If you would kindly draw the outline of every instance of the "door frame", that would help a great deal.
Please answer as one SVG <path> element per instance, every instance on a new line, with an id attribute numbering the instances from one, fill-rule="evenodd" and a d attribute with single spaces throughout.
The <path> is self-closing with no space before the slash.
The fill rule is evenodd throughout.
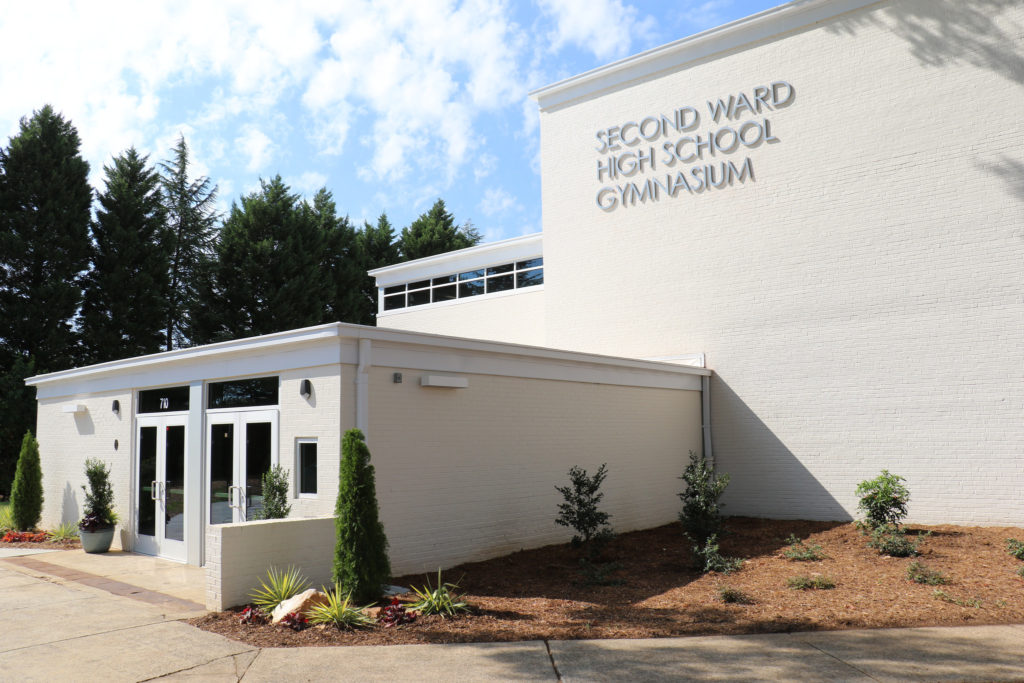
<path id="1" fill-rule="evenodd" d="M 246 461 L 244 449 L 244 426 L 249 423 L 266 422 L 271 423 L 270 449 L 270 468 L 279 464 L 279 433 L 280 409 L 275 406 L 255 406 L 257 407 L 207 409 L 204 427 L 205 455 L 204 496 L 204 516 L 208 525 L 214 524 L 211 513 L 213 492 L 211 478 L 213 473 L 212 462 L 212 430 L 215 425 L 234 424 L 233 435 L 232 475 L 233 485 L 229 488 L 230 504 L 232 511 L 231 523 L 246 522 L 246 514 L 244 489 L 246 480 Z M 240 488 L 242 495 L 237 495 Z"/>
<path id="2" fill-rule="evenodd" d="M 188 445 L 189 411 L 177 411 L 172 413 L 136 415 L 134 432 L 135 442 L 133 457 L 133 499 L 133 522 L 131 526 L 132 548 L 136 552 L 186 563 L 189 537 L 187 519 L 194 496 L 189 485 L 190 462 Z M 182 540 L 166 539 L 166 517 L 164 513 L 166 502 L 166 436 L 160 439 L 161 427 L 165 436 L 167 427 L 178 426 L 183 427 L 183 483 Z M 156 473 L 160 478 L 155 480 L 163 483 L 161 496 L 159 500 L 153 536 L 139 534 L 140 509 L 144 501 L 141 497 L 141 430 L 146 427 L 155 427 L 158 431 L 156 461 Z"/>

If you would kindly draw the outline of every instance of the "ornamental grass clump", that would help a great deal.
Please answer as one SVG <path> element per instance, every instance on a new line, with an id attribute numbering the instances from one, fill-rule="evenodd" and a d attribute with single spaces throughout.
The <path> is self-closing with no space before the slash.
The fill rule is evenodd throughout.
<path id="1" fill-rule="evenodd" d="M 343 439 L 339 481 L 339 490 L 335 508 L 336 540 L 333 581 L 344 588 L 358 603 L 373 603 L 380 597 L 391 572 L 387 549 L 388 544 L 383 526 L 379 519 L 379 509 L 375 491 L 375 469 L 370 463 L 370 453 L 361 430 L 351 429 L 346 432 Z"/>
<path id="2" fill-rule="evenodd" d="M 41 519 L 43 501 L 42 476 L 38 444 L 31 431 L 27 431 L 23 438 L 11 491 L 11 512 L 14 530 L 33 531 Z"/>
<path id="3" fill-rule="evenodd" d="M 437 585 L 432 587 L 428 576 L 426 586 L 419 588 L 412 588 L 418 599 L 408 607 L 425 616 L 435 614 L 444 618 L 470 611 L 470 606 L 455 593 L 459 588 L 458 584 L 443 582 L 440 568 L 437 577 Z"/>
<path id="4" fill-rule="evenodd" d="M 340 585 L 335 584 L 332 590 L 324 589 L 327 596 L 327 602 L 313 606 L 308 613 L 308 621 L 314 624 L 330 625 L 336 628 L 349 630 L 370 627 L 374 622 L 366 613 L 366 607 L 357 607 L 352 604 L 351 593 L 345 593 Z"/>
<path id="5" fill-rule="evenodd" d="M 250 594 L 256 606 L 268 613 L 272 612 L 280 603 L 302 592 L 308 588 L 308 582 L 295 567 L 290 567 L 286 570 L 280 571 L 275 567 L 271 567 L 268 571 L 267 578 L 261 581 L 260 587 Z"/>

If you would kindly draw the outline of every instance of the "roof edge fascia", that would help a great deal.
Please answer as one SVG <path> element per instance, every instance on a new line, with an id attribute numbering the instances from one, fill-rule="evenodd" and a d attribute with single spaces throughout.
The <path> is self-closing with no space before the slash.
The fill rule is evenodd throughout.
<path id="1" fill-rule="evenodd" d="M 493 242 L 489 242 L 462 249 L 404 262 L 367 271 L 368 276 L 377 277 L 407 271 L 414 271 L 457 260 L 469 255 L 484 254 L 524 245 L 535 242 L 542 243 L 544 233 L 538 232 L 530 234 Z"/>
<path id="2" fill-rule="evenodd" d="M 794 0 L 773 8 L 701 32 L 611 63 L 531 91 L 527 95 L 537 102 L 541 110 L 551 109 L 600 91 L 615 90 L 645 77 L 682 66 L 695 60 L 827 20 L 839 15 L 878 3 L 884 0 Z"/>

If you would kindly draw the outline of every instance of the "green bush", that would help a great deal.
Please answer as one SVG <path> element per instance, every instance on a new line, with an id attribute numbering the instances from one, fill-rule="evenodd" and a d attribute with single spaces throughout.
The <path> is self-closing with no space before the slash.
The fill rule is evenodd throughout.
<path id="1" fill-rule="evenodd" d="M 741 559 L 720 555 L 717 536 L 713 535 L 705 541 L 705 545 L 695 550 L 698 567 L 703 573 L 714 572 L 728 574 L 739 570 L 745 562 Z"/>
<path id="2" fill-rule="evenodd" d="M 694 451 L 690 451 L 690 461 L 681 478 L 686 484 L 686 489 L 678 495 L 683 502 L 683 508 L 679 515 L 685 536 L 691 541 L 695 565 L 706 571 L 721 571 L 708 568 L 720 564 L 719 560 L 724 560 L 726 565 L 737 561 L 718 555 L 717 539 L 722 533 L 723 518 L 720 512 L 722 505 L 718 502 L 730 480 L 730 475 L 726 474 L 716 476 L 706 459 Z"/>
<path id="3" fill-rule="evenodd" d="M 282 572 L 272 566 L 268 571 L 267 578 L 261 581 L 260 587 L 250 594 L 255 604 L 268 614 L 274 610 L 280 603 L 302 592 L 308 588 L 308 582 L 294 566 Z"/>
<path id="4" fill-rule="evenodd" d="M 19 531 L 31 531 L 35 529 L 41 518 L 43 501 L 42 476 L 38 444 L 32 433 L 28 430 L 23 439 L 11 491 L 11 507 L 14 526 Z"/>
<path id="5" fill-rule="evenodd" d="M 920 584 L 931 585 L 941 585 L 948 584 L 949 580 L 944 572 L 927 567 L 922 563 L 915 560 L 907 568 L 907 575 L 908 579 Z"/>
<path id="6" fill-rule="evenodd" d="M 370 463 L 370 453 L 361 430 L 352 429 L 344 433 L 338 492 L 335 513 L 337 539 L 333 572 L 333 582 L 342 586 L 357 603 L 371 603 L 377 600 L 390 576 L 390 564 L 387 552 L 387 540 L 383 526 L 379 520 L 379 509 L 375 491 L 375 469 Z"/>
<path id="7" fill-rule="evenodd" d="M 826 590 L 835 588 L 835 584 L 833 580 L 823 575 L 815 575 L 810 577 L 803 575 L 798 575 L 787 580 L 787 584 L 789 588 L 797 590 Z"/>
<path id="8" fill-rule="evenodd" d="M 113 503 L 114 493 L 109 480 L 110 476 L 109 468 L 102 460 L 90 458 L 85 461 L 85 471 L 88 487 L 82 486 L 85 493 L 84 514 L 80 527 L 89 531 L 94 531 L 98 528 L 108 528 L 116 523 L 118 517 L 113 510 Z"/>
<path id="9" fill-rule="evenodd" d="M 1007 540 L 1008 553 L 1019 560 L 1024 560 L 1024 542 L 1012 538 Z"/>
<path id="10" fill-rule="evenodd" d="M 904 478 L 883 470 L 880 476 L 874 479 L 861 482 L 856 489 L 856 493 L 860 499 L 858 507 L 865 515 L 864 525 L 870 530 L 885 525 L 899 525 L 907 514 L 907 506 L 910 496 L 909 490 L 903 485 Z"/>
<path id="11" fill-rule="evenodd" d="M 739 589 L 726 586 L 722 586 L 718 588 L 719 597 L 723 603 L 732 604 L 743 604 L 747 605 L 755 603 L 755 600 L 747 593 Z"/>
<path id="12" fill-rule="evenodd" d="M 878 550 L 879 554 L 894 557 L 909 557 L 919 555 L 919 545 L 928 534 L 919 534 L 917 538 L 913 540 L 909 539 L 903 528 L 893 524 L 883 524 L 873 529 L 868 546 Z"/>
<path id="13" fill-rule="evenodd" d="M 807 545 L 792 533 L 786 541 L 790 545 L 782 552 L 785 558 L 795 561 L 819 561 L 825 558 L 821 546 L 816 544 Z"/>
<path id="14" fill-rule="evenodd" d="M 599 490 L 607 474 L 606 464 L 602 464 L 591 478 L 584 469 L 574 466 L 569 469 L 571 486 L 555 487 L 563 496 L 566 501 L 558 505 L 559 513 L 555 523 L 563 526 L 571 527 L 576 533 L 571 540 L 574 547 L 585 546 L 592 550 L 592 555 L 596 555 L 601 545 L 613 536 L 613 532 L 608 522 L 610 515 L 597 508 L 604 495 Z"/>
<path id="15" fill-rule="evenodd" d="M 287 517 L 291 510 L 291 506 L 288 501 L 288 495 L 289 483 L 288 479 L 289 471 L 280 465 L 276 465 L 263 474 L 262 480 L 263 494 L 263 508 L 259 512 L 259 519 L 282 519 Z"/>

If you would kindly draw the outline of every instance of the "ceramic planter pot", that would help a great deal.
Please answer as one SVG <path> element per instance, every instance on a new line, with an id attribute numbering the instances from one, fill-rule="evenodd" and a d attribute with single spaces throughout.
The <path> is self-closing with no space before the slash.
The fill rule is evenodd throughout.
<path id="1" fill-rule="evenodd" d="M 79 531 L 82 547 L 86 553 L 104 553 L 108 551 L 111 545 L 115 529 L 113 526 L 109 528 L 93 532 Z"/>

